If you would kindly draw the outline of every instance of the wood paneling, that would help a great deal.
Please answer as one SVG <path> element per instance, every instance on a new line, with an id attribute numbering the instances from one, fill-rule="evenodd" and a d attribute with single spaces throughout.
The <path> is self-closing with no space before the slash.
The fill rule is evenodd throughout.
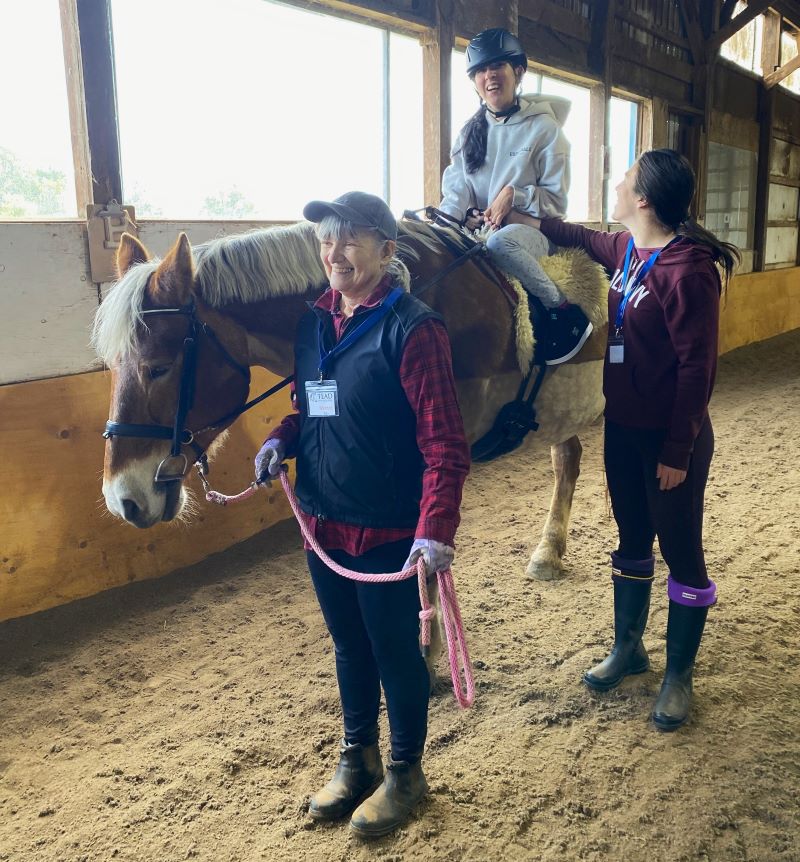
<path id="1" fill-rule="evenodd" d="M 108 414 L 110 376 L 105 371 L 68 377 L 0 387 L 0 445 L 4 494 L 0 498 L 0 620 L 27 614 L 137 580 L 157 577 L 196 562 L 250 536 L 290 514 L 282 490 L 274 488 L 243 503 L 223 508 L 205 502 L 195 477 L 188 482 L 195 492 L 199 514 L 186 524 L 166 524 L 140 531 L 109 516 L 101 499 L 101 485 L 104 442 L 100 435 Z M 240 491 L 252 480 L 252 459 L 269 430 L 290 408 L 285 390 L 257 407 L 234 425 L 227 443 L 212 465 L 210 478 L 217 489 L 231 494 Z M 273 376 L 256 369 L 253 379 L 254 395 L 276 380 Z"/>

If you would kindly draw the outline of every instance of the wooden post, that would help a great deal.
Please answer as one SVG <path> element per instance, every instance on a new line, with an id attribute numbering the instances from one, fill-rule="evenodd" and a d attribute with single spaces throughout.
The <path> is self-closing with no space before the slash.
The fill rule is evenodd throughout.
<path id="1" fill-rule="evenodd" d="M 82 63 L 78 22 L 77 0 L 59 0 L 69 115 L 77 207 L 78 214 L 82 216 L 86 211 L 86 205 L 92 202 L 92 193 L 91 170 Z"/>
<path id="2" fill-rule="evenodd" d="M 772 131 L 774 115 L 775 89 L 768 89 L 762 85 L 759 92 L 759 106 L 758 110 L 759 128 L 759 141 L 756 188 L 755 193 L 754 263 L 754 271 L 764 271 L 765 266 L 768 220 L 770 172 L 773 137 Z"/>
<path id="3" fill-rule="evenodd" d="M 105 204 L 113 199 L 122 202 L 122 190 L 112 30 L 110 0 L 76 0 L 82 64 L 94 203 Z"/>
<path id="4" fill-rule="evenodd" d="M 438 0 L 436 8 L 436 26 L 430 29 L 422 39 L 423 55 L 423 124 L 424 146 L 424 196 L 426 204 L 437 205 L 441 198 L 441 177 L 450 160 L 451 132 L 451 55 L 454 44 L 453 6 L 450 0 Z"/>
<path id="5" fill-rule="evenodd" d="M 588 181 L 589 187 L 588 215 L 590 221 L 599 223 L 604 228 L 605 200 L 604 195 L 607 181 L 605 178 L 608 170 L 607 159 L 608 117 L 606 88 L 605 84 L 598 84 L 590 87 L 589 118 L 589 132 L 590 136 Z"/>

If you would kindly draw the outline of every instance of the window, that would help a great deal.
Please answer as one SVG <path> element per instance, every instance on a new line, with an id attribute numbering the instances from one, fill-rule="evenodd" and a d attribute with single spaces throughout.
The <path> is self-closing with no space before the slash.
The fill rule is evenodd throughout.
<path id="1" fill-rule="evenodd" d="M 7 82 L 2 94 L 3 114 L 0 129 L 0 219 L 75 218 L 77 214 L 73 160 L 58 0 L 28 0 L 24 3 L 5 3 L 0 6 L 0 30 L 3 34 L 3 47 L 0 53 L 0 80 Z"/>
<path id="2" fill-rule="evenodd" d="M 408 195 L 408 199 L 392 201 L 396 209 L 422 204 L 421 51 L 417 45 L 394 35 L 389 40 L 382 29 L 260 0 L 135 0 L 112 0 L 124 197 L 144 217 L 294 220 L 301 217 L 302 208 L 310 199 L 330 199 L 355 188 L 377 194 Z M 384 52 L 387 45 L 403 74 L 391 75 L 389 87 L 384 91 Z M 383 141 L 387 104 L 392 140 Z"/>
<path id="3" fill-rule="evenodd" d="M 638 106 L 636 102 L 612 96 L 609 105 L 609 176 L 606 205 L 607 217 L 610 218 L 616 199 L 616 186 L 622 179 L 626 171 L 636 159 L 636 149 L 638 114 Z"/>
<path id="4" fill-rule="evenodd" d="M 750 71 L 761 74 L 761 52 L 763 25 L 763 15 L 759 15 L 736 33 L 721 46 L 720 51 L 721 56 Z M 747 8 L 745 3 L 740 0 L 736 4 L 733 14 L 735 16 Z"/>
<path id="5" fill-rule="evenodd" d="M 798 34 L 794 32 L 783 31 L 781 34 L 780 61 L 782 66 L 798 55 L 798 46 L 797 42 Z M 779 85 L 788 89 L 794 93 L 800 94 L 800 71 L 795 71 L 782 80 Z"/>
<path id="6" fill-rule="evenodd" d="M 722 240 L 730 242 L 743 249 L 751 249 L 753 244 L 757 157 L 755 153 L 745 149 L 717 143 L 708 142 L 708 165 L 705 220 L 705 227 Z"/>
<path id="7" fill-rule="evenodd" d="M 589 123 L 589 89 L 530 71 L 523 78 L 522 93 L 543 94 L 566 98 L 571 103 L 570 112 L 563 127 L 571 148 L 571 180 L 567 214 L 567 218 L 580 221 L 588 219 Z M 454 142 L 462 126 L 479 107 L 479 101 L 471 82 L 465 73 L 464 53 L 454 52 L 452 59 L 451 104 L 452 137 Z"/>

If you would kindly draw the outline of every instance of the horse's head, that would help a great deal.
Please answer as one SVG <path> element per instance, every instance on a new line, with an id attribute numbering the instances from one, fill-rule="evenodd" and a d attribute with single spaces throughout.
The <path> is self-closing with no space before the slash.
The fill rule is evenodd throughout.
<path id="1" fill-rule="evenodd" d="M 183 481 L 189 468 L 231 422 L 248 395 L 250 378 L 245 335 L 218 310 L 206 305 L 196 291 L 192 253 L 188 239 L 183 233 L 163 260 L 152 260 L 144 245 L 128 234 L 123 235 L 116 259 L 120 278 L 99 308 L 94 327 L 94 344 L 112 372 L 112 394 L 104 466 L 103 492 L 109 512 L 142 529 L 177 517 L 187 500 Z"/>

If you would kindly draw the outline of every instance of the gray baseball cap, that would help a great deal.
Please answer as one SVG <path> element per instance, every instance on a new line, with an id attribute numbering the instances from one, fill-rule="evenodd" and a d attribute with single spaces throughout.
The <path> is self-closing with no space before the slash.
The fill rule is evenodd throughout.
<path id="1" fill-rule="evenodd" d="M 334 214 L 350 222 L 354 225 L 377 229 L 388 240 L 397 240 L 397 223 L 387 204 L 378 196 L 358 191 L 352 191 L 339 196 L 333 202 L 312 201 L 304 207 L 303 214 L 306 219 L 312 222 L 319 222 L 328 215 Z"/>

